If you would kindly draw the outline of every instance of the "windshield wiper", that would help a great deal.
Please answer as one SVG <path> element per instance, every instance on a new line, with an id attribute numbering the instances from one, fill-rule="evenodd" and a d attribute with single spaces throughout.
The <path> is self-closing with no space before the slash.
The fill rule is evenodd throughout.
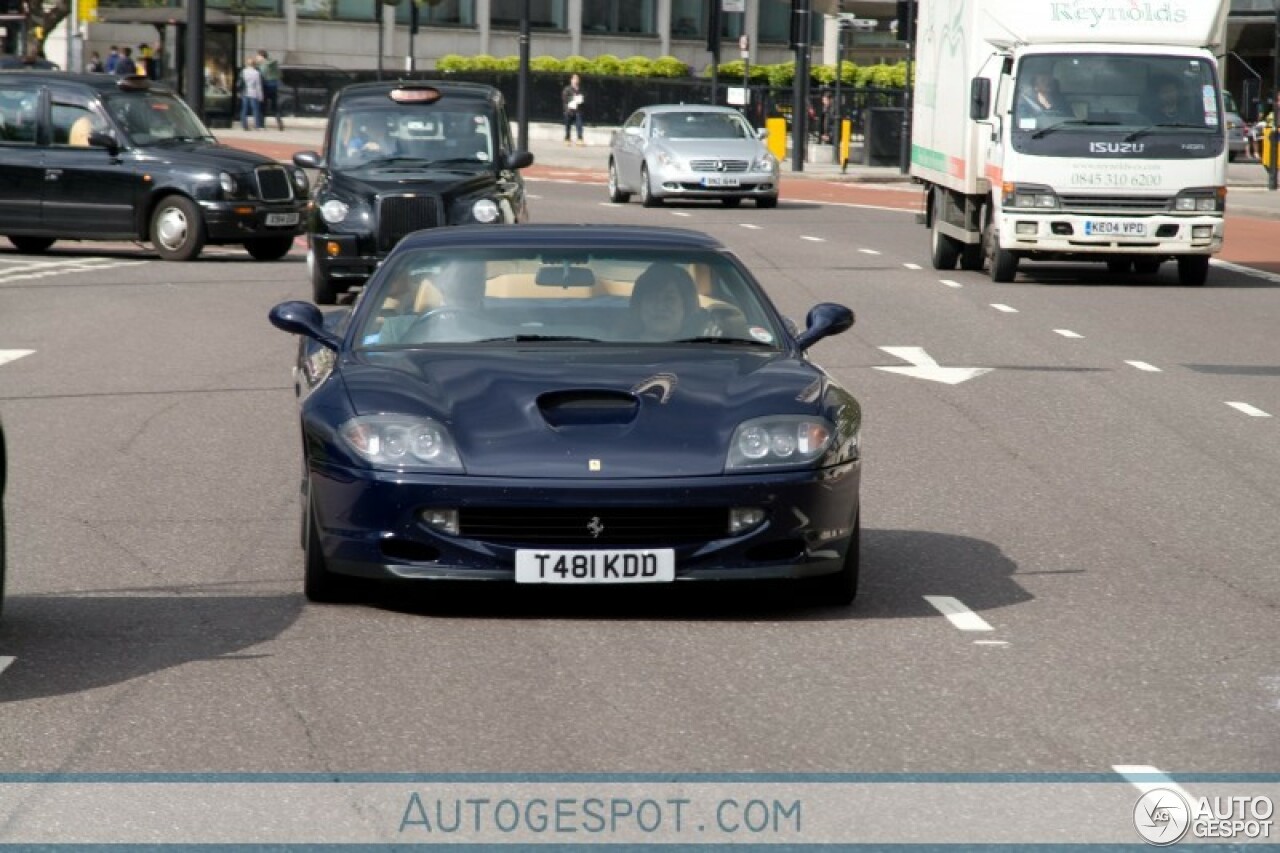
<path id="1" fill-rule="evenodd" d="M 711 343 L 741 346 L 760 347 L 774 349 L 776 348 L 774 344 L 751 339 L 720 337 L 707 335 L 674 340 L 670 343 L 682 344 L 687 343 Z"/>
<path id="2" fill-rule="evenodd" d="M 518 334 L 516 335 L 487 338 L 469 342 L 473 343 L 508 342 L 588 342 L 597 343 L 601 341 L 596 338 L 576 336 L 558 335 Z"/>
<path id="3" fill-rule="evenodd" d="M 1125 142 L 1131 142 L 1145 135 L 1158 128 L 1168 128 L 1197 129 L 1201 130 L 1205 129 L 1205 125 L 1201 124 L 1174 122 L 1162 123 L 1152 124 L 1134 131 L 1125 137 Z"/>
<path id="4" fill-rule="evenodd" d="M 1048 134 L 1069 126 L 1116 126 L 1120 122 L 1107 120 L 1108 121 L 1083 119 L 1068 119 L 1046 127 L 1034 132 L 1031 137 L 1033 139 L 1038 139 Z"/>
<path id="5" fill-rule="evenodd" d="M 173 136 L 171 137 L 166 137 L 153 140 L 152 144 L 157 145 L 161 145 L 179 143 L 189 143 L 214 141 L 214 138 L 210 136 Z"/>

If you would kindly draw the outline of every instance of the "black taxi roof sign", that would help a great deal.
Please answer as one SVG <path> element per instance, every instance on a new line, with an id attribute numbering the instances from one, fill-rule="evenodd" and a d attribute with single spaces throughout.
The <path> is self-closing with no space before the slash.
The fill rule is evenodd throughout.
<path id="1" fill-rule="evenodd" d="M 148 91 L 151 87 L 151 81 L 146 75 L 129 75 L 121 78 L 117 84 L 120 89 L 126 91 Z"/>
<path id="2" fill-rule="evenodd" d="M 437 88 L 426 86 L 414 86 L 397 88 L 390 91 L 389 96 L 392 100 L 398 103 L 412 103 L 427 104 L 434 103 L 442 97 L 442 93 Z"/>

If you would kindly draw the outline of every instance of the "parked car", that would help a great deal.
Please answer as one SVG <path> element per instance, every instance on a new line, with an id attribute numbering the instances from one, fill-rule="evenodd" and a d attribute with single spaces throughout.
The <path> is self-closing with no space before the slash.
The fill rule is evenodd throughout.
<path id="1" fill-rule="evenodd" d="M 309 220 L 309 266 L 315 303 L 334 304 L 343 292 L 365 281 L 401 238 L 416 230 L 447 225 L 517 223 L 528 217 L 524 185 L 518 170 L 533 163 L 533 154 L 516 150 L 500 91 L 489 86 L 455 82 L 375 82 L 349 85 L 336 97 L 326 131 L 324 155 L 311 151 L 295 154 L 296 166 L 319 170 Z"/>
<path id="2" fill-rule="evenodd" d="M 661 204 L 665 198 L 718 199 L 726 206 L 737 206 L 743 198 L 754 199 L 758 207 L 776 207 L 779 189 L 779 163 L 762 141 L 766 131 L 755 131 L 736 109 L 725 107 L 689 105 L 660 105 L 637 110 L 611 137 L 608 186 L 609 200 L 623 204 L 636 192 L 646 208 Z"/>
<path id="3" fill-rule="evenodd" d="M 716 239 L 681 229 L 583 225 L 531 225 L 518 228 L 463 227 L 420 231 L 399 242 L 353 306 L 323 315 L 311 302 L 285 302 L 270 311 L 273 325 L 302 337 L 295 373 L 301 405 L 305 593 L 312 601 L 337 601 L 350 596 L 352 578 L 513 581 L 518 584 L 586 584 L 805 579 L 826 602 L 847 604 L 857 593 L 861 410 L 855 398 L 808 358 L 810 346 L 853 325 L 852 311 L 826 302 L 809 311 L 807 329 L 794 335 L 747 268 Z"/>
<path id="4" fill-rule="evenodd" d="M 206 244 L 241 244 L 259 261 L 284 257 L 300 232 L 309 191 L 305 171 L 264 156 L 219 145 L 199 119 L 171 89 L 140 76 L 117 78 L 109 75 L 30 71 L 0 71 L 0 230 L 21 252 L 42 253 L 58 239 L 150 241 L 159 255 L 168 260 L 196 259 Z"/>
<path id="5" fill-rule="evenodd" d="M 327 116 L 334 96 L 342 89 L 354 81 L 350 72 L 331 66 L 319 65 L 281 65 L 280 70 L 279 97 L 280 113 L 284 116 Z"/>
<path id="6" fill-rule="evenodd" d="M 1230 161 L 1234 161 L 1246 152 L 1249 127 L 1240 116 L 1235 103 L 1231 95 L 1224 91 L 1224 115 L 1228 144 L 1228 156 Z"/>

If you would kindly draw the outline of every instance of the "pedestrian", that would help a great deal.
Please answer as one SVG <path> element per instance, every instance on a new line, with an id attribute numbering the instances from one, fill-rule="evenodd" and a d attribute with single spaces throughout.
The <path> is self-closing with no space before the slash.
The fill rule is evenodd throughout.
<path id="1" fill-rule="evenodd" d="M 585 99 L 581 89 L 579 75 L 575 73 L 571 76 L 569 84 L 562 89 L 562 99 L 565 133 L 565 145 L 572 145 L 571 130 L 576 124 L 577 136 L 577 144 L 581 146 L 585 145 L 583 134 L 583 106 Z"/>
<path id="2" fill-rule="evenodd" d="M 240 86 L 242 103 L 241 114 L 242 129 L 250 130 L 248 120 L 251 113 L 254 119 L 254 129 L 261 130 L 263 126 L 263 115 L 262 111 L 263 97 L 263 81 L 254 59 L 250 59 L 241 72 Z"/>
<path id="3" fill-rule="evenodd" d="M 162 42 L 156 41 L 151 50 L 150 60 L 148 64 L 148 76 L 153 80 L 160 80 L 163 75 L 164 69 L 163 70 L 164 55 Z"/>
<path id="4" fill-rule="evenodd" d="M 1257 159 L 1259 150 L 1257 143 L 1258 139 L 1257 128 L 1256 124 L 1246 123 L 1244 130 L 1245 146 L 1245 156 L 1249 159 Z"/>
<path id="5" fill-rule="evenodd" d="M 113 73 L 117 76 L 124 77 L 133 76 L 137 74 L 137 67 L 132 55 L 132 47 L 126 46 L 121 49 L 120 55 L 115 65 Z"/>
<path id="6" fill-rule="evenodd" d="M 280 75 L 279 66 L 276 60 L 270 58 L 268 52 L 264 49 L 259 49 L 257 63 L 262 79 L 264 95 L 264 109 L 266 115 L 275 117 L 278 130 L 284 131 L 279 105 L 279 93 Z"/>
<path id="7" fill-rule="evenodd" d="M 91 54 L 89 61 L 86 66 L 86 71 L 93 73 L 101 73 L 105 71 L 105 66 L 98 52 L 94 50 Z"/>
<path id="8" fill-rule="evenodd" d="M 104 64 L 103 70 L 109 74 L 114 74 L 115 70 L 120 58 L 118 46 L 110 45 L 109 52 Z"/>
<path id="9" fill-rule="evenodd" d="M 832 93 L 827 89 L 822 92 L 819 113 L 820 143 L 825 144 L 832 144 L 835 137 L 835 129 L 837 121 L 836 109 L 832 99 Z"/>
<path id="10" fill-rule="evenodd" d="M 137 75 L 151 78 L 150 68 L 151 64 L 150 47 L 145 43 L 139 43 L 135 61 Z"/>

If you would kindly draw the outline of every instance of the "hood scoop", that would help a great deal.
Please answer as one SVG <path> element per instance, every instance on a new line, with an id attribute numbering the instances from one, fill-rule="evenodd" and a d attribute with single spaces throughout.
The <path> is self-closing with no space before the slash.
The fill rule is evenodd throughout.
<path id="1" fill-rule="evenodd" d="M 635 420 L 640 404 L 638 397 L 632 393 L 597 389 L 580 389 L 549 392 L 538 396 L 536 402 L 539 411 L 546 423 L 552 427 L 627 425 Z"/>

